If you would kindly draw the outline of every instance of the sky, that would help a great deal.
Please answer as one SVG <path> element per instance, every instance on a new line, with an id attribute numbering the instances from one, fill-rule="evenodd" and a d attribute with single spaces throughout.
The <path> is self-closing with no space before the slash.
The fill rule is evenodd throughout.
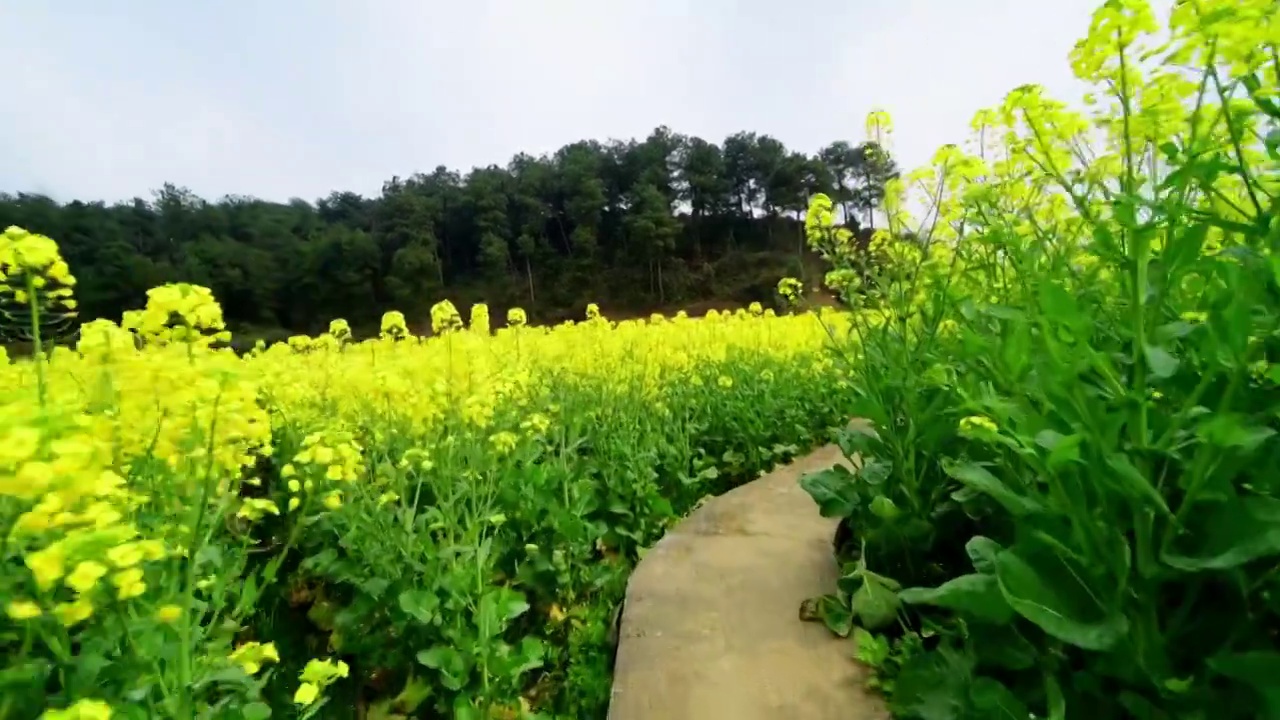
<path id="1" fill-rule="evenodd" d="M 38 192 L 63 201 L 143 198 L 168 181 L 211 199 L 231 194 L 314 200 L 338 189 L 376 196 L 385 180 L 444 165 L 460 170 L 508 161 L 517 152 L 540 154 L 581 139 L 643 138 L 657 125 L 718 142 L 739 129 L 771 134 L 793 149 L 811 153 L 834 140 L 862 141 L 865 115 L 876 108 L 888 110 L 896 126 L 891 148 L 905 169 L 926 163 L 940 144 L 965 141 L 974 111 L 997 104 L 1008 91 L 1024 83 L 1040 83 L 1061 100 L 1077 100 L 1084 91 L 1069 72 L 1068 52 L 1086 31 L 1096 0 L 858 0 L 799 4 L 785 14 L 768 0 L 188 0 L 0 0 L 4 92 L 0 96 L 0 192 Z"/>

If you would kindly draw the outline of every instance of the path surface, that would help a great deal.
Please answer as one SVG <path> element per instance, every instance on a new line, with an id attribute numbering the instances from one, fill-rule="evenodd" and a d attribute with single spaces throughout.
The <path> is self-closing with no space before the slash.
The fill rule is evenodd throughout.
<path id="1" fill-rule="evenodd" d="M 804 473 L 829 467 L 842 459 L 837 447 L 828 446 L 710 501 L 666 534 L 643 559 L 628 584 L 608 720 L 854 720 L 887 718 L 880 701 L 862 690 L 864 671 L 851 660 L 852 641 L 835 638 L 821 623 L 801 622 L 797 616 L 803 599 L 833 591 L 838 574 L 831 547 L 836 522 L 819 517 L 817 507 L 797 482 Z"/>

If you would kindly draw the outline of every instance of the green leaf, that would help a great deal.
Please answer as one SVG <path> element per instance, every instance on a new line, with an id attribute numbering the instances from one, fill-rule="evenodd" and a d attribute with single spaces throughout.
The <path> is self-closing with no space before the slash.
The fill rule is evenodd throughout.
<path id="1" fill-rule="evenodd" d="M 1001 545 L 992 539 L 982 536 L 973 536 L 965 545 L 966 552 L 976 571 L 984 573 L 994 573 L 996 566 L 996 556 L 1003 549 Z"/>
<path id="2" fill-rule="evenodd" d="M 830 631 L 840 637 L 848 637 L 853 627 L 853 611 L 847 602 L 834 595 L 824 595 L 817 599 L 817 613 L 819 618 Z"/>
<path id="3" fill-rule="evenodd" d="M 870 504 L 869 508 L 874 515 L 884 520 L 892 520 L 902 513 L 891 498 L 883 495 L 879 495 L 873 499 Z"/>
<path id="4" fill-rule="evenodd" d="M 1039 512 L 1043 509 L 1034 501 L 1020 496 L 984 468 L 972 462 L 959 463 L 944 459 L 943 466 L 944 472 L 966 486 L 990 496 L 1012 514 L 1019 517 Z"/>
<path id="5" fill-rule="evenodd" d="M 856 486 L 857 477 L 847 468 L 839 465 L 825 470 L 807 474 L 800 481 L 801 486 L 819 506 L 820 514 L 824 517 L 849 517 L 860 504 L 860 500 Z"/>
<path id="6" fill-rule="evenodd" d="M 1018 671 L 1032 669 L 1040 658 L 1040 651 L 1020 632 L 1015 624 L 992 624 L 976 622 L 971 624 L 968 629 L 970 647 L 974 649 L 978 667 Z"/>
<path id="7" fill-rule="evenodd" d="M 935 588 L 910 588 L 902 591 L 897 595 L 902 602 L 915 605 L 923 604 L 949 609 L 982 620 L 998 624 L 1010 622 L 1014 612 L 1001 594 L 996 577 L 984 574 L 969 574 L 954 578 Z"/>
<path id="8" fill-rule="evenodd" d="M 1184 337 L 1192 332 L 1196 329 L 1196 325 L 1182 320 L 1179 320 L 1170 322 L 1155 329 L 1153 335 L 1160 341 L 1165 342 Z"/>
<path id="9" fill-rule="evenodd" d="M 1085 582 L 1086 571 L 1076 563 L 1049 549 L 1021 543 L 1000 553 L 996 559 L 996 574 L 1001 592 L 1015 611 L 1053 637 L 1086 650 L 1108 650 L 1128 633 L 1128 621 L 1117 609 L 1104 606 L 1098 593 Z"/>
<path id="10" fill-rule="evenodd" d="M 863 585 L 853 595 L 850 602 L 852 611 L 858 618 L 861 625 L 867 629 L 874 631 L 892 624 L 896 620 L 900 602 L 895 591 L 886 586 L 877 576 L 866 574 Z"/>
<path id="11" fill-rule="evenodd" d="M 506 587 L 489 590 L 480 598 L 477 609 L 476 618 L 478 629 L 483 637 L 494 637 L 500 634 L 510 622 L 527 611 L 530 606 L 521 593 Z"/>
<path id="12" fill-rule="evenodd" d="M 1231 569 L 1257 559 L 1280 554 L 1280 500 L 1261 496 L 1202 502 L 1193 507 L 1186 520 L 1184 532 L 1175 538 L 1171 548 L 1162 553 L 1161 559 L 1172 567 L 1186 571 L 1223 570 Z"/>
<path id="13" fill-rule="evenodd" d="M 1156 345 L 1144 344 L 1143 348 L 1148 367 L 1155 378 L 1162 379 L 1172 376 L 1177 370 L 1179 362 L 1175 357 L 1166 350 Z"/>
<path id="14" fill-rule="evenodd" d="M 516 677 L 543 665 L 545 659 L 546 645 L 538 638 L 526 636 L 522 638 L 518 647 L 518 661 L 513 670 Z"/>
<path id="15" fill-rule="evenodd" d="M 873 458 L 864 460 L 862 467 L 857 472 L 857 478 L 863 482 L 872 485 L 878 485 L 883 483 L 890 475 L 892 468 L 892 463 Z"/>
<path id="16" fill-rule="evenodd" d="M 1258 693 L 1266 710 L 1260 717 L 1280 717 L 1280 684 L 1276 684 L 1280 676 L 1280 652 L 1272 651 L 1252 651 L 1214 657 L 1208 660 L 1209 667 L 1216 672 L 1251 688 Z"/>
<path id="17" fill-rule="evenodd" d="M 262 702 L 251 702 L 242 707 L 242 713 L 244 720 L 267 720 L 272 714 L 271 708 Z"/>
<path id="18" fill-rule="evenodd" d="M 427 650 L 419 651 L 416 655 L 416 659 L 420 664 L 438 671 L 441 676 L 441 682 L 447 689 L 455 691 L 459 690 L 465 685 L 468 673 L 468 664 L 460 652 L 451 646 L 443 645 L 436 645 Z"/>
<path id="19" fill-rule="evenodd" d="M 1198 435 L 1205 441 L 1222 448 L 1240 448 L 1247 452 L 1252 452 L 1277 432 L 1273 428 L 1248 423 L 1246 419 L 1239 415 L 1228 413 L 1217 413 L 1198 427 Z"/>
<path id="20" fill-rule="evenodd" d="M 1046 671 L 1044 675 L 1046 702 L 1048 713 L 1046 720 L 1066 720 L 1067 715 L 1066 700 L 1059 683 L 1053 675 Z"/>
<path id="21" fill-rule="evenodd" d="M 1056 469 L 1070 462 L 1074 462 L 1080 459 L 1079 448 L 1083 440 L 1083 436 L 1078 434 L 1065 436 L 1055 431 L 1046 429 L 1041 431 L 1035 436 L 1035 440 L 1038 445 L 1050 451 L 1047 461 L 1049 469 Z"/>
<path id="22" fill-rule="evenodd" d="M 424 624 L 429 624 L 436 615 L 440 605 L 440 599 L 433 591 L 420 590 L 407 590 L 399 594 L 398 603 L 400 608 L 415 619 Z"/>
<path id="23" fill-rule="evenodd" d="M 1172 515 L 1163 497 L 1146 476 L 1142 474 L 1124 454 L 1114 453 L 1107 457 L 1108 466 L 1115 472 L 1119 488 L 1125 496 L 1135 500 L 1146 500 L 1167 515 Z"/>
<path id="24" fill-rule="evenodd" d="M 958 720 L 964 716 L 973 667 L 973 659 L 947 646 L 910 657 L 904 664 L 897 679 L 890 702 L 891 713 L 894 717 L 915 718 L 922 720 Z"/>
<path id="25" fill-rule="evenodd" d="M 1055 282 L 1045 281 L 1038 286 L 1039 304 L 1045 315 L 1051 320 L 1074 328 L 1080 325 L 1082 320 L 1082 315 L 1074 296 L 1061 285 Z"/>
<path id="26" fill-rule="evenodd" d="M 484 715 L 482 711 L 475 706 L 470 699 L 464 696 L 459 696 L 455 698 L 452 717 L 456 720 L 482 720 Z"/>
<path id="27" fill-rule="evenodd" d="M 854 629 L 855 659 L 873 668 L 881 668 L 890 657 L 891 649 L 888 641 L 883 637 L 872 633 L 860 627 Z"/>
<path id="28" fill-rule="evenodd" d="M 980 712 L 980 718 L 995 720 L 1028 720 L 1032 716 L 1026 705 L 1013 694 L 1003 683 L 988 677 L 980 677 L 975 679 L 969 690 L 969 696 L 975 710 Z"/>
<path id="29" fill-rule="evenodd" d="M 370 596 L 376 598 L 380 597 L 390 585 L 390 581 L 382 578 L 372 578 L 361 583 L 361 588 Z"/>

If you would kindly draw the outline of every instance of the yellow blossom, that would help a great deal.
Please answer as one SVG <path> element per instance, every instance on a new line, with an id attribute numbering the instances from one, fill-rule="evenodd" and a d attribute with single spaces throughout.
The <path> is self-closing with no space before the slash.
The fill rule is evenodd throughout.
<path id="1" fill-rule="evenodd" d="M 960 429 L 962 433 L 971 433 L 980 430 L 990 432 L 996 432 L 998 428 L 997 424 L 992 420 L 984 416 L 969 416 L 962 419 L 959 424 Z"/>
<path id="2" fill-rule="evenodd" d="M 6 606 L 6 613 L 11 619 L 18 620 L 25 620 L 35 618 L 42 615 L 42 609 L 36 603 L 26 600 L 16 600 L 9 602 Z"/>
<path id="3" fill-rule="evenodd" d="M 143 579 L 143 572 L 140 568 L 134 567 L 117 572 L 112 578 L 112 582 L 117 588 L 117 598 L 121 600 L 130 599 L 138 596 L 145 592 L 146 585 Z"/>
<path id="4" fill-rule="evenodd" d="M 108 568 L 100 563 L 92 561 L 83 561 L 78 564 L 75 569 L 65 580 L 66 585 L 80 593 L 86 593 L 93 589 L 101 578 L 108 572 Z"/>
<path id="5" fill-rule="evenodd" d="M 300 685 L 295 693 L 293 701 L 295 704 L 304 706 L 309 705 L 315 701 L 319 695 L 319 689 L 317 685 L 309 682 L 305 682 Z"/>
<path id="6" fill-rule="evenodd" d="M 94 613 L 94 607 L 88 599 L 81 597 L 70 603 L 58 603 L 54 608 L 54 614 L 63 625 L 69 627 L 88 619 Z"/>
<path id="7" fill-rule="evenodd" d="M 118 568 L 126 568 L 131 567 L 141 562 L 145 554 L 143 548 L 137 543 L 130 542 L 114 547 L 107 550 L 106 556 L 109 561 Z"/>
<path id="8" fill-rule="evenodd" d="M 176 622 L 182 616 L 182 611 L 180 607 L 172 604 L 168 604 L 158 608 L 155 614 L 156 620 L 162 623 L 169 624 Z"/>
<path id="9" fill-rule="evenodd" d="M 110 720 L 112 713 L 111 707 L 105 702 L 95 699 L 80 699 L 70 707 L 63 709 L 51 709 L 46 711 L 40 716 L 40 720 Z"/>
<path id="10" fill-rule="evenodd" d="M 324 506 L 330 510 L 338 510 L 342 505 L 342 497 L 340 492 L 336 491 L 331 491 L 330 493 L 326 494 L 323 500 Z"/>

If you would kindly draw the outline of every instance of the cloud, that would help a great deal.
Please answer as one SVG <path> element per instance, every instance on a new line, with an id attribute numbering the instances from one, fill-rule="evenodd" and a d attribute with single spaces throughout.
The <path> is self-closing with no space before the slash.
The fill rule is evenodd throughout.
<path id="1" fill-rule="evenodd" d="M 0 113 L 0 191 L 42 191 L 64 200 L 140 197 L 169 180 L 211 198 L 232 192 L 282 200 L 295 196 L 313 199 L 336 189 L 375 194 L 384 180 L 444 164 L 457 169 L 506 161 L 516 152 L 546 153 L 580 138 L 642 137 L 659 124 L 717 141 L 740 129 L 772 134 L 794 149 L 812 152 L 834 139 L 860 140 L 866 112 L 882 106 L 896 119 L 895 150 L 905 167 L 927 161 L 938 144 L 963 141 L 971 114 L 1024 82 L 1040 82 L 1061 97 L 1080 95 L 1066 64 L 1069 47 L 1085 32 L 1095 0 L 1020 3 L 1016 0 L 881 0 L 802 6 L 784 15 L 766 0 L 617 0 L 472 0 L 468 2 L 285 0 L 273 2 L 175 3 L 158 0 L 64 0 L 58 3 L 8 3 L 0 13 L 7 28 L 6 53 L 22 70 L 10 76 L 6 113 Z"/>

